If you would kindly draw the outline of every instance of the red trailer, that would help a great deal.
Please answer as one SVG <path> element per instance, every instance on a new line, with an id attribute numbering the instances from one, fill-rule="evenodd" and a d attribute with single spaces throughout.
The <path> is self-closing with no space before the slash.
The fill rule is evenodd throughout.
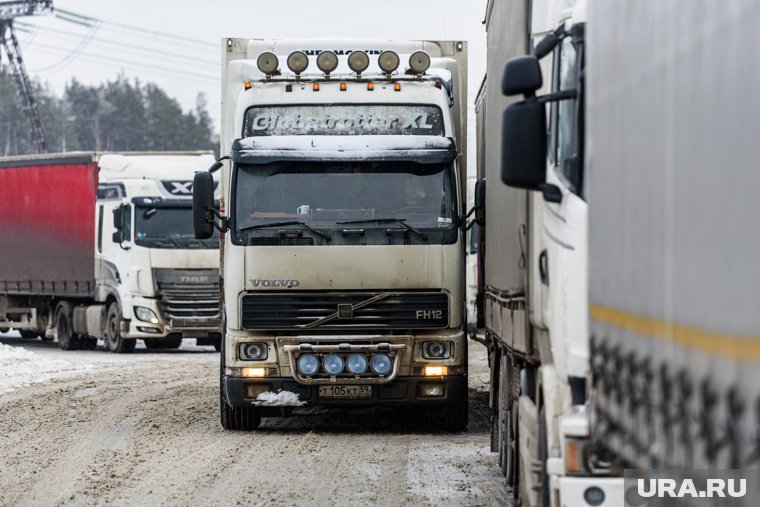
<path id="1" fill-rule="evenodd" d="M 34 156 L 0 160 L 0 264 L 0 294 L 61 297 L 92 297 L 95 289 L 94 257 L 95 241 L 95 204 L 98 182 L 98 167 L 93 153 L 74 154 L 60 156 Z"/>

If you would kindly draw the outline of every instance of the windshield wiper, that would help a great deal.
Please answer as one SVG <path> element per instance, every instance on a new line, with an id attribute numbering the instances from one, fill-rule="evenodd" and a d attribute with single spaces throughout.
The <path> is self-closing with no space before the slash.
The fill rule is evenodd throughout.
<path id="1" fill-rule="evenodd" d="M 365 219 L 335 222 L 339 225 L 344 225 L 366 223 L 396 223 L 408 230 L 420 236 L 424 240 L 428 241 L 428 236 L 420 230 L 406 223 L 406 218 L 401 219 L 397 218 L 377 218 L 375 219 Z"/>
<path id="2" fill-rule="evenodd" d="M 313 228 L 302 221 L 283 221 L 281 222 L 277 222 L 262 224 L 251 225 L 242 227 L 236 230 L 239 232 L 250 230 L 278 227 L 287 226 L 298 226 L 314 234 L 322 237 L 328 241 L 332 238 L 324 232 Z"/>

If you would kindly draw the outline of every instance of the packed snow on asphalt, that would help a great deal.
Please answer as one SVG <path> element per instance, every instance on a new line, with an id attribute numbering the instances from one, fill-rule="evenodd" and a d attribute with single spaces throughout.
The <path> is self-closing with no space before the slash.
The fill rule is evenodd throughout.
<path id="1" fill-rule="evenodd" d="M 250 433 L 223 431 L 218 422 L 218 354 L 210 347 L 196 347 L 193 340 L 185 340 L 181 349 L 163 352 L 147 351 L 140 342 L 134 355 L 115 355 L 103 350 L 66 352 L 50 341 L 24 340 L 12 332 L 0 336 L 0 505 L 235 505 L 348 505 L 503 505 L 509 500 L 493 454 L 489 452 L 488 377 L 485 349 L 477 343 L 470 343 L 470 423 L 467 432 L 451 433 L 427 425 L 424 413 L 381 408 L 357 409 L 297 408 L 289 418 L 265 418 L 259 431 Z"/>

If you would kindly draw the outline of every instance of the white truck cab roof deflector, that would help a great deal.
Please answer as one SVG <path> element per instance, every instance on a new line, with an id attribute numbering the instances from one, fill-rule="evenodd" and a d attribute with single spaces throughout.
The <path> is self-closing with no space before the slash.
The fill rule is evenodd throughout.
<path id="1" fill-rule="evenodd" d="M 248 164 L 266 164 L 277 161 L 310 160 L 317 161 L 409 161 L 424 164 L 433 164 L 451 162 L 457 157 L 457 150 L 453 139 L 439 136 L 418 136 L 404 135 L 368 136 L 359 135 L 351 136 L 298 136 L 249 137 L 235 140 L 232 145 L 231 157 L 234 162 Z"/>

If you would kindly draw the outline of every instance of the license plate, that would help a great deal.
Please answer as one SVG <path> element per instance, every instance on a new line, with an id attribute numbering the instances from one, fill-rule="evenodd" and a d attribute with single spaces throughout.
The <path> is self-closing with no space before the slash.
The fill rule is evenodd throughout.
<path id="1" fill-rule="evenodd" d="M 372 398 L 372 388 L 368 385 L 339 385 L 335 386 L 332 385 L 328 386 L 319 386 L 319 396 L 323 398 Z"/>

